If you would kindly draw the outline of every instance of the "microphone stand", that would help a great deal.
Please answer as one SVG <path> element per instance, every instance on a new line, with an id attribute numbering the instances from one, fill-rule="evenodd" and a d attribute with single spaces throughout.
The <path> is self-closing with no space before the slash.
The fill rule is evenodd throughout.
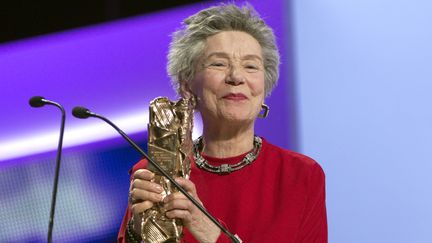
<path id="1" fill-rule="evenodd" d="M 106 118 L 102 116 L 92 112 L 85 108 L 81 107 L 75 107 L 73 113 L 74 116 L 78 118 L 88 118 L 89 116 L 98 118 L 104 121 L 114 128 L 122 137 L 142 155 L 163 175 L 183 194 L 209 219 L 223 232 L 230 238 L 232 242 L 237 243 L 242 243 L 241 239 L 236 235 L 231 234 L 222 224 L 211 215 L 207 211 L 203 206 L 199 203 L 180 185 L 162 168 L 155 162 L 135 143 L 119 128 L 116 125 Z M 83 114 L 77 114 L 75 113 L 85 113 Z"/>
<path id="2" fill-rule="evenodd" d="M 54 182 L 51 201 L 49 221 L 48 230 L 47 242 L 50 243 L 52 242 L 52 235 L 54 223 L 54 218 L 56 202 L 58 184 L 61 161 L 62 147 L 64 130 L 65 122 L 65 111 L 63 107 L 59 103 L 49 100 L 48 100 L 41 96 L 33 96 L 29 101 L 30 106 L 37 108 L 41 107 L 47 104 L 55 106 L 59 108 L 62 114 L 60 132 L 58 146 L 57 150 L 56 163 L 55 171 Z"/>
<path id="3" fill-rule="evenodd" d="M 61 163 L 61 155 L 63 139 L 64 130 L 65 122 L 65 112 L 64 108 L 60 105 L 56 103 L 54 105 L 58 107 L 61 111 L 62 112 L 61 127 L 58 145 L 57 152 L 56 163 L 54 180 L 54 184 L 52 194 L 51 207 L 50 212 L 49 223 L 48 234 L 48 238 L 47 242 L 50 243 L 52 242 L 52 235 L 54 223 L 54 217 L 56 202 L 58 184 L 60 167 Z"/>

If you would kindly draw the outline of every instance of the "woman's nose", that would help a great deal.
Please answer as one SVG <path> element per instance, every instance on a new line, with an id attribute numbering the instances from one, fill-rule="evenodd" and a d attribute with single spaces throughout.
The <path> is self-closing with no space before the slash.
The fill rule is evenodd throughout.
<path id="1" fill-rule="evenodd" d="M 226 83 L 230 84 L 235 85 L 243 84 L 245 81 L 245 77 L 241 69 L 236 65 L 232 65 L 226 78 Z"/>

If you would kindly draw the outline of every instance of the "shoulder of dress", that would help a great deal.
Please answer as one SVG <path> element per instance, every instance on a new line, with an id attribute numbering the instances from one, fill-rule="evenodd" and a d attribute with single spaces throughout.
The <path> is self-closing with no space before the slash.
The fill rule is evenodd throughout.
<path id="1" fill-rule="evenodd" d="M 263 154 L 267 157 L 278 159 L 279 159 L 284 162 L 289 161 L 300 166 L 312 167 L 311 168 L 317 167 L 322 170 L 321 167 L 317 161 L 310 157 L 301 153 L 286 149 L 276 145 L 272 144 L 266 140 L 267 139 L 262 138 L 263 142 Z"/>

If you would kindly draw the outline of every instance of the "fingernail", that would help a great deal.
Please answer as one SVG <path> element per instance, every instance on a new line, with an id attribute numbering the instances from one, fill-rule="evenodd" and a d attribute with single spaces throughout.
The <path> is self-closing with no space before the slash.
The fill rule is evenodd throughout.
<path id="1" fill-rule="evenodd" d="M 159 185 L 156 185 L 155 188 L 157 191 L 162 192 L 163 192 L 163 188 Z"/>

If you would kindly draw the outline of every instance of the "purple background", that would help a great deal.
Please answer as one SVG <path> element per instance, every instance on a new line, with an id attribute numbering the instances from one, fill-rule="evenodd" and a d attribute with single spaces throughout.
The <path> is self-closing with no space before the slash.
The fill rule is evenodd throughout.
<path id="1" fill-rule="evenodd" d="M 70 110 L 77 105 L 82 105 L 111 119 L 145 147 L 148 102 L 157 96 L 176 98 L 166 73 L 166 56 L 171 33 L 180 26 L 181 20 L 203 8 L 219 1 L 198 4 L 108 23 L 33 38 L 0 45 L 0 93 L 2 109 L 0 124 L 0 192 L 0 208 L 3 212 L 0 217 L 0 241 L 45 241 L 49 210 L 60 116 L 56 107 L 31 108 L 28 104 L 29 97 L 40 95 L 63 104 L 67 112 L 66 130 L 54 233 L 54 241 L 109 241 L 114 240 L 127 202 L 128 176 L 127 171 L 139 157 L 109 126 L 96 119 L 80 120 L 71 117 Z M 266 1 L 249 1 L 275 31 L 282 58 L 281 73 L 278 85 L 266 102 L 271 108 L 269 117 L 257 122 L 256 133 L 283 147 L 296 148 L 293 109 L 291 53 L 288 48 L 291 44 L 287 34 L 289 28 L 284 22 L 284 4 L 282 0 Z M 94 135 L 81 129 L 100 130 L 103 134 Z M 133 119 L 133 129 L 130 122 L 121 122 L 127 119 Z"/>
<path id="2" fill-rule="evenodd" d="M 0 125 L 1 132 L 0 145 L 13 141 L 27 140 L 43 133 L 56 133 L 59 126 L 59 114 L 55 107 L 46 107 L 36 110 L 28 105 L 28 99 L 36 94 L 63 104 L 68 114 L 75 105 L 83 105 L 96 112 L 115 120 L 132 114 L 145 114 L 149 101 L 157 96 L 167 96 L 173 99 L 176 98 L 166 73 L 166 55 L 171 33 L 180 26 L 180 20 L 211 4 L 203 3 L 195 5 L 115 22 L 33 38 L 0 46 L 0 88 L 3 110 Z M 284 40 L 283 9 L 283 1 L 273 1 L 269 4 L 262 1 L 250 1 L 274 30 L 277 36 L 282 58 L 281 75 L 278 86 L 266 101 L 270 107 L 270 117 L 257 122 L 257 133 L 264 136 L 274 143 L 286 147 L 295 147 L 295 136 L 290 131 L 294 123 L 289 120 L 292 104 L 292 95 L 288 88 L 288 80 L 291 62 L 287 51 L 288 41 Z M 80 121 L 67 114 L 66 130 L 91 124 L 98 124 L 97 121 Z M 65 147 L 70 146 L 68 135 L 65 135 Z M 0 150 L 3 159 L 11 159 L 4 155 L 9 152 Z M 53 150 L 57 147 L 53 142 L 47 150 Z M 146 130 L 146 124 L 143 120 L 142 130 Z M 95 141 L 93 137 L 88 141 Z"/>

